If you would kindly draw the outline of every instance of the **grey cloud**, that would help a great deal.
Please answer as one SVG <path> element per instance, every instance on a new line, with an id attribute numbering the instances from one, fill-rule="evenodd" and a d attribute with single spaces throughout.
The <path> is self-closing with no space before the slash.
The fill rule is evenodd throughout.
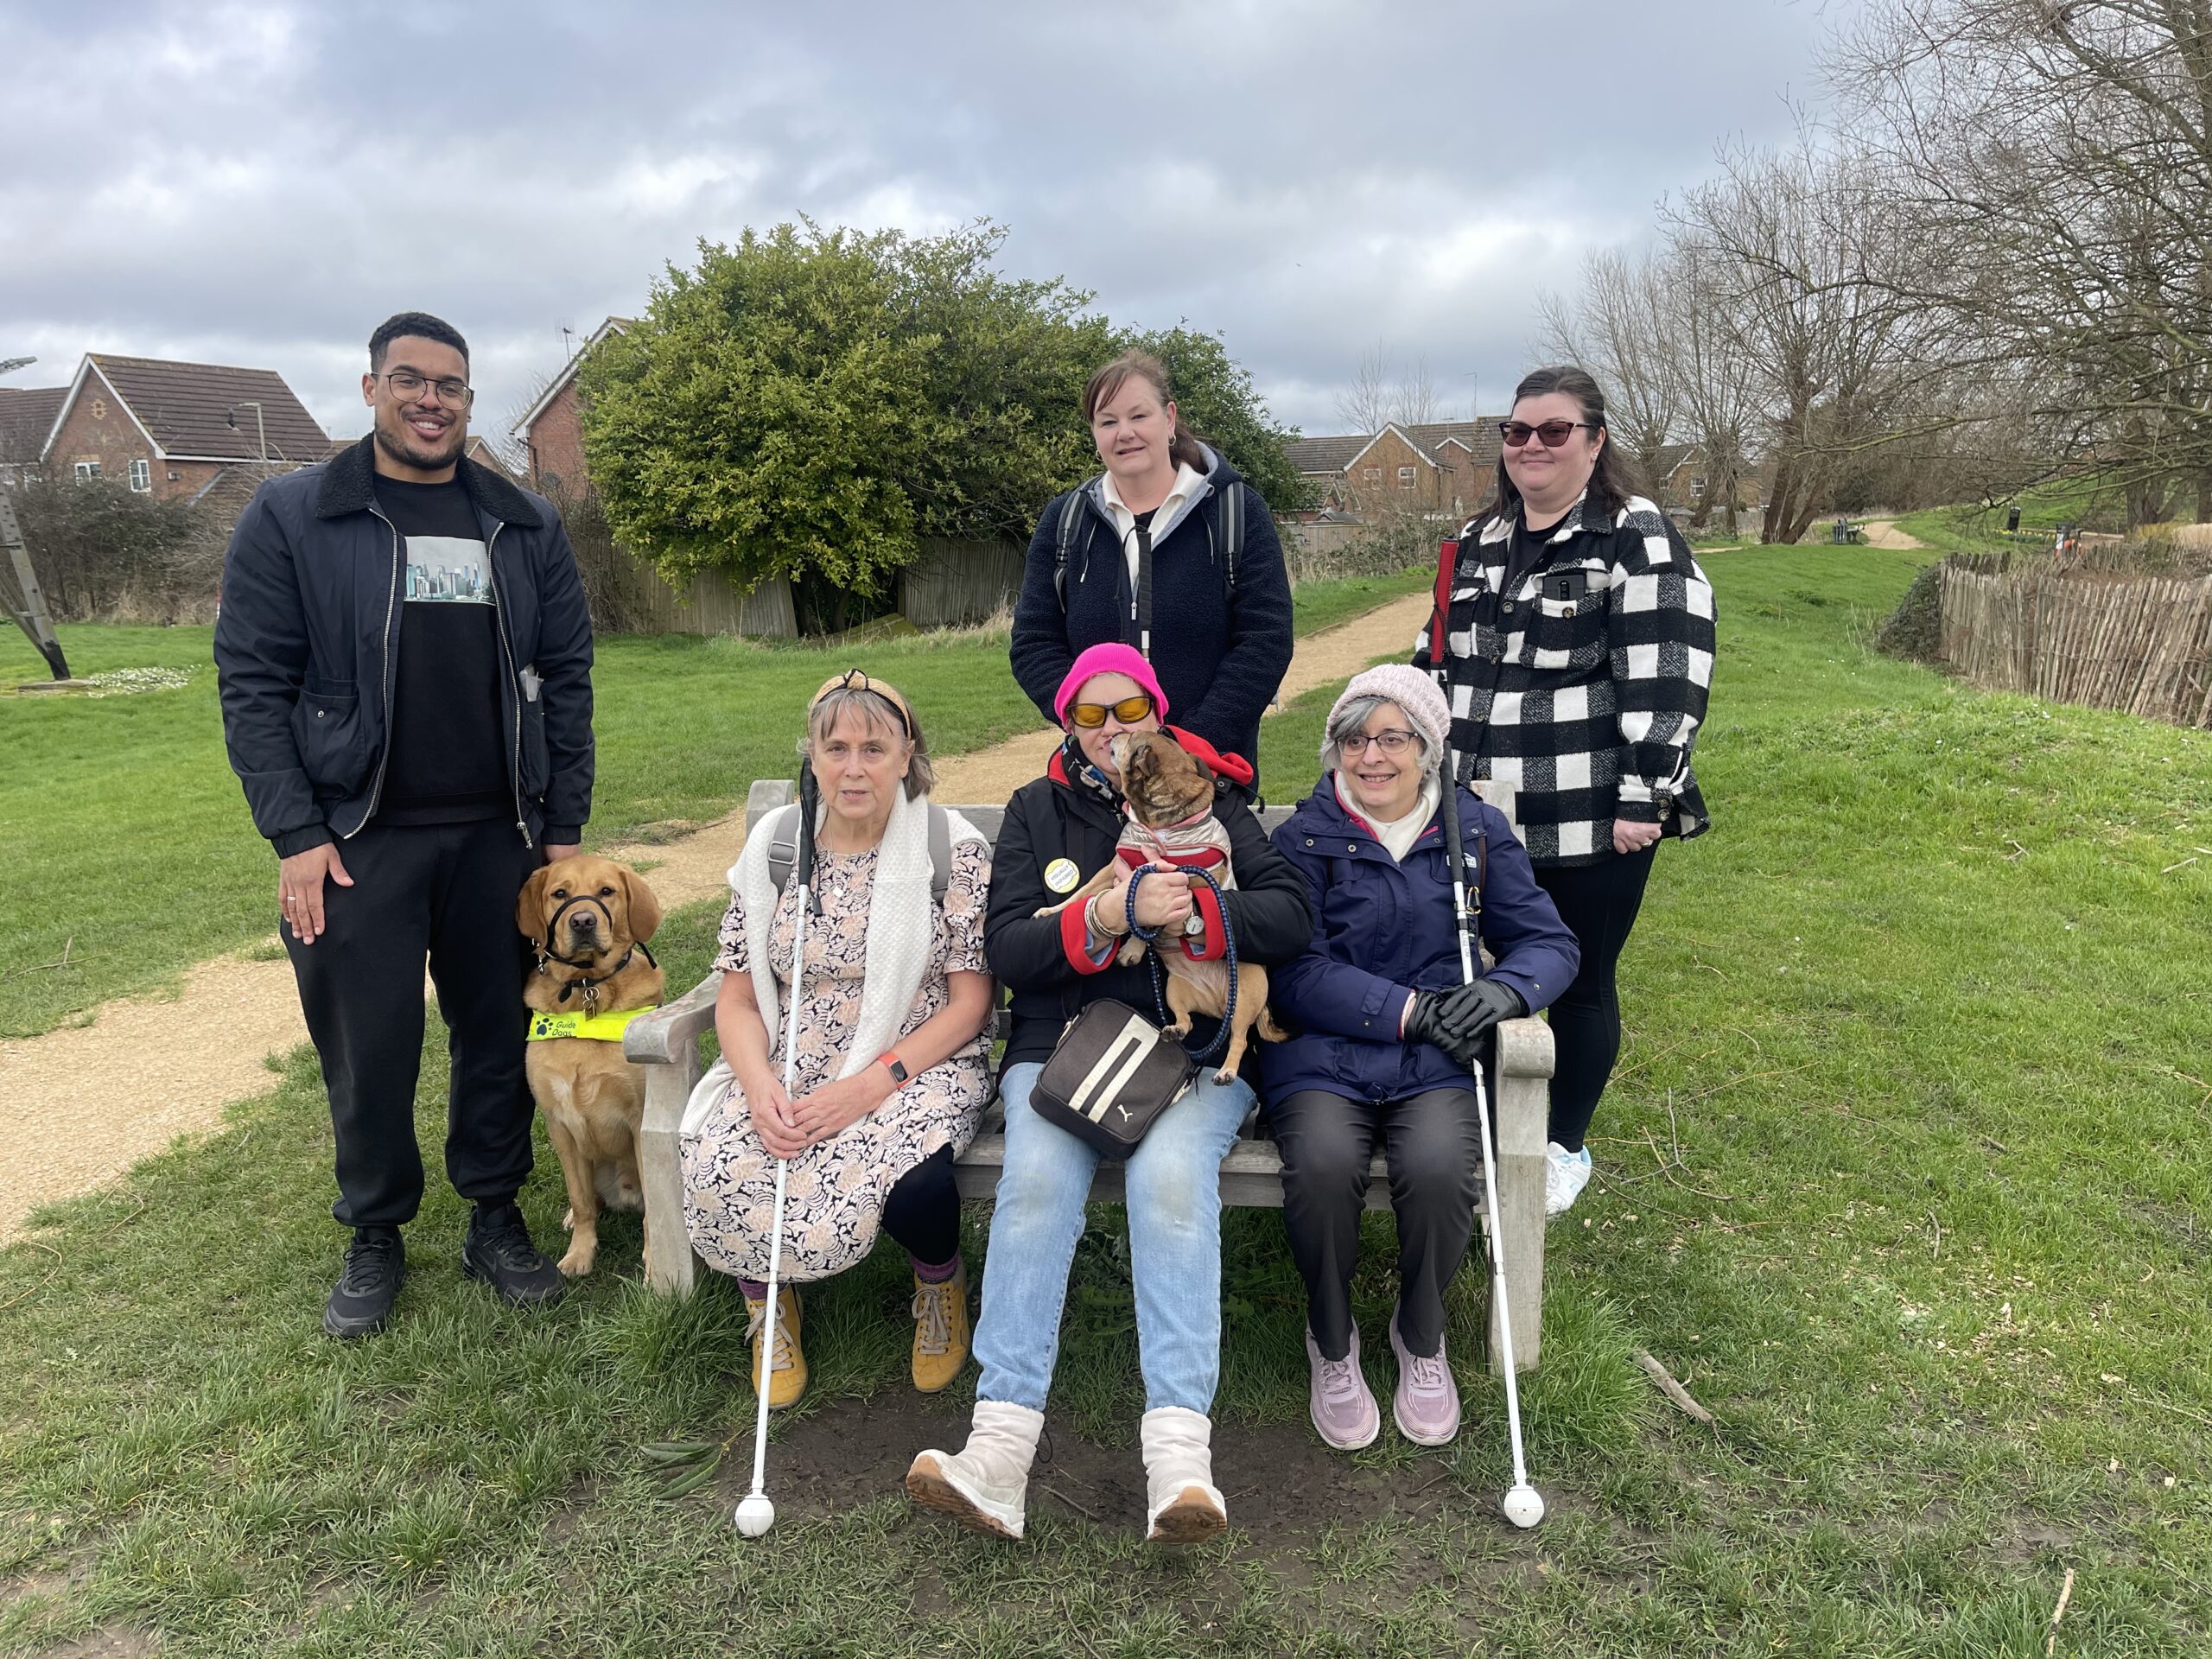
<path id="1" fill-rule="evenodd" d="M 24 383 L 59 382 L 86 348 L 216 358 L 280 369 L 334 432 L 359 432 L 361 341 L 382 315 L 416 305 L 448 315 L 472 338 L 481 428 L 498 426 L 562 353 L 560 333 L 641 305 L 652 276 L 696 244 L 789 217 L 928 231 L 985 214 L 1011 227 L 1006 262 L 1021 275 L 1064 274 L 1119 321 L 1221 328 L 1284 418 L 1327 430 L 1338 389 L 1370 346 L 1422 356 L 1456 410 L 1473 373 L 1500 391 L 1524 363 L 1538 289 L 1569 284 L 1586 250 L 1641 234 L 1656 199 L 1707 172 L 1716 139 L 1786 132 L 1785 89 L 1808 84 L 1821 12 L 1766 0 L 1718 0 L 1694 10 L 1610 0 L 1567 6 L 1265 3 L 1138 9 L 868 3 L 830 6 L 554 6 L 0 5 L 13 65 L 0 117 L 0 355 L 41 354 Z"/>

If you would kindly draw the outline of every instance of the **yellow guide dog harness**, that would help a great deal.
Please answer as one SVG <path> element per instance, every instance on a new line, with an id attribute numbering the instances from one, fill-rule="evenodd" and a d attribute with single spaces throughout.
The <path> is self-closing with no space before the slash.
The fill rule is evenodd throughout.
<path id="1" fill-rule="evenodd" d="M 526 1039 L 531 1041 L 570 1039 L 620 1042 L 630 1022 L 656 1010 L 648 1007 L 597 1014 L 557 1012 L 535 1012 L 531 1016 Z"/>

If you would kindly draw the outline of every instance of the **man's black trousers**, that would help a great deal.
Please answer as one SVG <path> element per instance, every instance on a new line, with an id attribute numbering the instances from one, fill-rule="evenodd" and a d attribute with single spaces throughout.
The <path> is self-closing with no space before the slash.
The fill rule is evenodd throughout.
<path id="1" fill-rule="evenodd" d="M 367 827 L 338 850 L 354 886 L 325 883 L 326 932 L 311 945 L 285 936 L 329 1097 L 336 1145 L 337 1219 L 349 1226 L 398 1225 L 416 1216 L 425 1179 L 415 1129 L 414 1105 L 424 1030 L 423 968 L 426 958 L 451 1043 L 446 1171 L 461 1197 L 490 1205 L 512 1199 L 532 1167 L 530 1096 L 523 1063 L 526 1020 L 520 996 L 530 956 L 514 920 L 518 890 L 539 860 L 511 823 L 493 820 L 430 827 Z"/>

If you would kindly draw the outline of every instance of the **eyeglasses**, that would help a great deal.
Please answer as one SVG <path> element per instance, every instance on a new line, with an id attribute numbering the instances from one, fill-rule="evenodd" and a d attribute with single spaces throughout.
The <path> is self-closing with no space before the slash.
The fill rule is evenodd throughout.
<path id="1" fill-rule="evenodd" d="M 1140 693 L 1110 704 L 1073 702 L 1067 712 L 1073 726 L 1086 729 L 1095 729 L 1103 727 L 1109 715 L 1123 725 L 1135 725 L 1154 713 L 1154 703 L 1149 694 Z"/>
<path id="2" fill-rule="evenodd" d="M 1373 734 L 1356 734 L 1339 740 L 1338 745 L 1340 753 L 1350 760 L 1363 756 L 1370 746 L 1379 748 L 1384 755 L 1394 757 L 1402 754 L 1417 739 L 1413 732 L 1394 728 Z"/>
<path id="3" fill-rule="evenodd" d="M 1499 427 L 1503 446 L 1510 448 L 1523 448 L 1533 436 L 1540 439 L 1545 448 L 1556 449 L 1565 445 L 1572 433 L 1578 429 L 1593 430 L 1600 429 L 1590 423 L 1556 419 L 1535 425 L 1512 420 L 1500 421 Z"/>
<path id="4" fill-rule="evenodd" d="M 432 380 L 413 371 L 402 370 L 387 372 L 382 377 L 395 397 L 404 400 L 416 400 L 428 388 L 434 388 L 440 401 L 446 404 L 466 408 L 473 400 L 475 391 L 465 381 L 454 378 Z"/>

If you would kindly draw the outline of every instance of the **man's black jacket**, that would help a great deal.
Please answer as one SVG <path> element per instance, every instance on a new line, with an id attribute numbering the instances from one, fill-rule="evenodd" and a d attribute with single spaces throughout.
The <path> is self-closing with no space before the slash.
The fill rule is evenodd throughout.
<path id="1" fill-rule="evenodd" d="M 238 520 L 228 548 L 214 646 L 228 753 L 258 830 L 283 857 L 356 833 L 375 810 L 385 770 L 403 615 L 401 537 L 374 504 L 372 435 L 327 462 L 264 482 Z M 457 469 L 482 527 L 496 594 L 503 662 L 501 712 L 518 830 L 530 842 L 575 842 L 588 816 L 594 773 L 591 623 L 569 541 L 552 505 L 466 457 Z"/>
<path id="2" fill-rule="evenodd" d="M 1009 799 L 995 848 L 984 932 L 992 974 L 1012 989 L 1013 1027 L 1002 1065 L 1048 1059 L 1066 1022 L 1090 1001 L 1112 997 L 1149 1014 L 1155 1011 L 1151 964 L 1095 966 L 1083 951 L 1081 919 L 1073 911 L 1040 918 L 1034 912 L 1061 899 L 1113 858 L 1122 822 L 1114 807 L 1100 795 L 1068 783 L 1061 756 L 1056 753 L 1046 777 L 1025 785 Z M 1254 814 L 1233 798 L 1223 800 L 1218 813 L 1229 831 L 1237 887 L 1224 898 L 1239 959 L 1270 966 L 1297 957 L 1312 940 L 1306 880 L 1271 844 Z M 1076 879 L 1059 893 L 1048 889 L 1046 873 L 1061 858 L 1072 863 Z M 1190 1046 L 1198 1051 L 1211 1039 L 1218 1023 L 1203 1017 L 1196 1020 Z"/>

